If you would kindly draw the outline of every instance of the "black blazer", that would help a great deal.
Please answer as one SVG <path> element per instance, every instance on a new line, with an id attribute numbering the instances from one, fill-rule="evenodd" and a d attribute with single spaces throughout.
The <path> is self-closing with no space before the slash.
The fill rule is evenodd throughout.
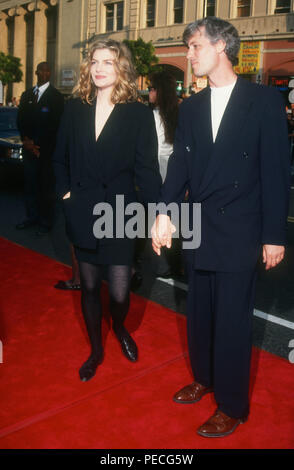
<path id="1" fill-rule="evenodd" d="M 242 78 L 238 78 L 223 117 L 215 143 L 212 136 L 210 87 L 184 101 L 180 107 L 179 121 L 173 155 L 169 159 L 167 175 L 163 189 L 161 199 L 166 203 L 183 200 L 186 189 L 188 189 L 190 203 L 197 202 L 202 205 L 201 228 L 201 244 L 199 248 L 188 252 L 188 259 L 196 269 L 219 271 L 240 271 L 254 268 L 262 244 L 284 245 L 286 241 L 286 228 L 290 181 L 290 156 L 287 132 L 287 123 L 284 103 L 279 92 L 271 88 L 250 83 Z"/>
<path id="2" fill-rule="evenodd" d="M 113 209 L 113 215 L 114 221 L 116 216 L 116 194 L 124 195 L 125 204 L 137 201 L 136 185 L 139 189 L 140 199 L 145 203 L 158 201 L 161 184 L 157 154 L 157 140 L 154 120 L 152 111 L 144 105 L 136 102 L 123 104 L 116 104 L 107 121 L 97 141 L 95 137 L 95 117 L 96 101 L 91 105 L 84 103 L 79 99 L 72 99 L 66 105 L 59 130 L 56 148 L 53 159 L 55 168 L 57 194 L 61 199 L 69 190 L 71 194 L 70 199 L 63 200 L 68 236 L 72 243 L 82 248 L 94 249 L 97 245 L 97 240 L 94 236 L 93 229 L 94 223 L 98 216 L 93 216 L 93 207 L 100 202 L 108 202 Z M 121 245 L 119 239 L 104 240 L 98 241 L 101 246 L 106 243 L 112 245 L 114 251 L 124 249 L 125 244 Z"/>
<path id="3" fill-rule="evenodd" d="M 35 144 L 40 146 L 40 151 L 41 157 L 52 155 L 55 145 L 57 132 L 64 105 L 64 99 L 62 94 L 55 88 L 50 84 L 41 97 L 38 103 L 34 103 L 33 98 L 34 98 L 33 87 L 22 94 L 19 107 L 17 121 L 22 140 L 26 136 L 34 140 Z"/>

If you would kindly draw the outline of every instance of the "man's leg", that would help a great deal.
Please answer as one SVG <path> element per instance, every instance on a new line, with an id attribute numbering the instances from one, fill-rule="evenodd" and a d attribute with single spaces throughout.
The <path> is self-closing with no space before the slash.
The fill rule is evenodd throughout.
<path id="1" fill-rule="evenodd" d="M 212 302 L 213 298 L 214 278 L 214 274 L 206 271 L 193 270 L 189 274 L 188 308 L 187 317 L 187 331 L 190 361 L 195 380 L 206 387 L 213 387 L 212 340 L 212 333 L 213 307 Z"/>
<path id="2" fill-rule="evenodd" d="M 38 181 L 39 163 L 37 158 L 28 151 L 24 150 L 23 154 L 24 162 L 24 186 L 25 200 L 26 216 L 26 220 L 32 222 L 36 222 L 38 218 L 38 200 L 37 196 L 38 188 Z"/>
<path id="3" fill-rule="evenodd" d="M 52 162 L 50 159 L 51 156 L 46 155 L 41 158 L 40 165 L 39 183 L 38 198 L 39 212 L 40 216 L 39 219 L 41 231 L 43 230 L 45 232 L 51 229 L 53 225 L 54 218 L 55 202 L 55 181 L 53 167 Z"/>
<path id="4" fill-rule="evenodd" d="M 215 295 L 214 350 L 214 390 L 219 409 L 227 415 L 234 418 L 242 418 L 249 413 L 249 392 L 250 366 L 252 339 L 252 325 L 256 278 L 256 271 L 235 273 L 216 273 L 215 284 Z"/>
<path id="5" fill-rule="evenodd" d="M 197 271 L 192 268 L 188 270 L 189 287 L 188 291 L 187 326 L 187 332 L 190 362 L 195 380 L 195 382 L 184 387 L 175 394 L 174 401 L 178 403 L 187 404 L 196 403 L 201 399 L 203 395 L 212 391 L 213 370 L 212 365 L 212 298 L 214 279 L 214 274 L 204 271 Z"/>

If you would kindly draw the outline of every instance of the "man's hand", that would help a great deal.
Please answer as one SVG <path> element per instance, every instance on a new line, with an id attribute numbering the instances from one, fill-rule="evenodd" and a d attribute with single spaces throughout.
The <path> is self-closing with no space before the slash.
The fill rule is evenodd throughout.
<path id="1" fill-rule="evenodd" d="M 280 263 L 283 260 L 285 252 L 285 247 L 283 246 L 271 245 L 264 245 L 263 248 L 263 262 L 266 264 L 265 269 L 268 270 L 274 267 Z"/>
<path id="2" fill-rule="evenodd" d="M 69 192 L 67 192 L 63 197 L 62 199 L 64 200 L 70 198 L 71 193 Z"/>
<path id="3" fill-rule="evenodd" d="M 176 232 L 176 227 L 172 224 L 170 219 L 167 215 L 161 214 L 157 216 L 157 217 L 153 225 L 151 230 L 152 240 L 152 247 L 156 254 L 160 256 L 161 248 L 163 246 L 170 248 L 172 244 L 172 233 Z"/>
<path id="4" fill-rule="evenodd" d="M 34 141 L 25 136 L 23 140 L 23 145 L 24 149 L 32 153 L 36 156 L 39 157 L 40 155 L 40 146 L 34 144 Z"/>

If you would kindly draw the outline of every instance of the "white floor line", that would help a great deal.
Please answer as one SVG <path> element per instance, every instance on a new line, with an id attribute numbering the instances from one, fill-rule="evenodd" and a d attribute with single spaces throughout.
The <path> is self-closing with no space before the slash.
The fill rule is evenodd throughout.
<path id="1" fill-rule="evenodd" d="M 254 316 L 261 318 L 265 320 L 285 327 L 294 330 L 294 323 L 267 313 L 261 311 L 256 309 L 254 309 Z M 181 289 L 186 291 L 189 289 L 188 288 L 187 284 L 177 281 L 171 278 L 166 279 L 164 278 L 159 278 L 161 277 L 157 278 L 157 279 L 170 285 Z"/>
<path id="2" fill-rule="evenodd" d="M 294 323 L 281 318 L 275 316 L 255 309 L 254 311 L 254 315 L 260 318 L 264 319 L 273 323 L 278 324 L 287 328 L 292 329 L 294 330 Z"/>

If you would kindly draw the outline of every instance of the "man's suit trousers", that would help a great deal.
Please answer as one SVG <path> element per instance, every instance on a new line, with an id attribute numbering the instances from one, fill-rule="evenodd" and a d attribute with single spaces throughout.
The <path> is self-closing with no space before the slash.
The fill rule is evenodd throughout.
<path id="1" fill-rule="evenodd" d="M 53 224 L 55 201 L 55 182 L 51 157 L 46 155 L 46 158 L 36 157 L 29 152 L 24 150 L 23 154 L 24 164 L 24 183 L 26 212 L 26 216 L 28 220 L 34 221 L 38 222 L 41 226 L 51 228 Z"/>
<path id="2" fill-rule="evenodd" d="M 206 386 L 213 388 L 216 401 L 219 409 L 231 417 L 238 418 L 246 416 L 249 412 L 249 389 L 252 325 L 256 278 L 256 270 L 230 273 L 224 272 L 201 271 L 190 268 L 189 275 L 188 314 L 187 322 L 189 351 L 192 370 L 196 381 Z"/>

